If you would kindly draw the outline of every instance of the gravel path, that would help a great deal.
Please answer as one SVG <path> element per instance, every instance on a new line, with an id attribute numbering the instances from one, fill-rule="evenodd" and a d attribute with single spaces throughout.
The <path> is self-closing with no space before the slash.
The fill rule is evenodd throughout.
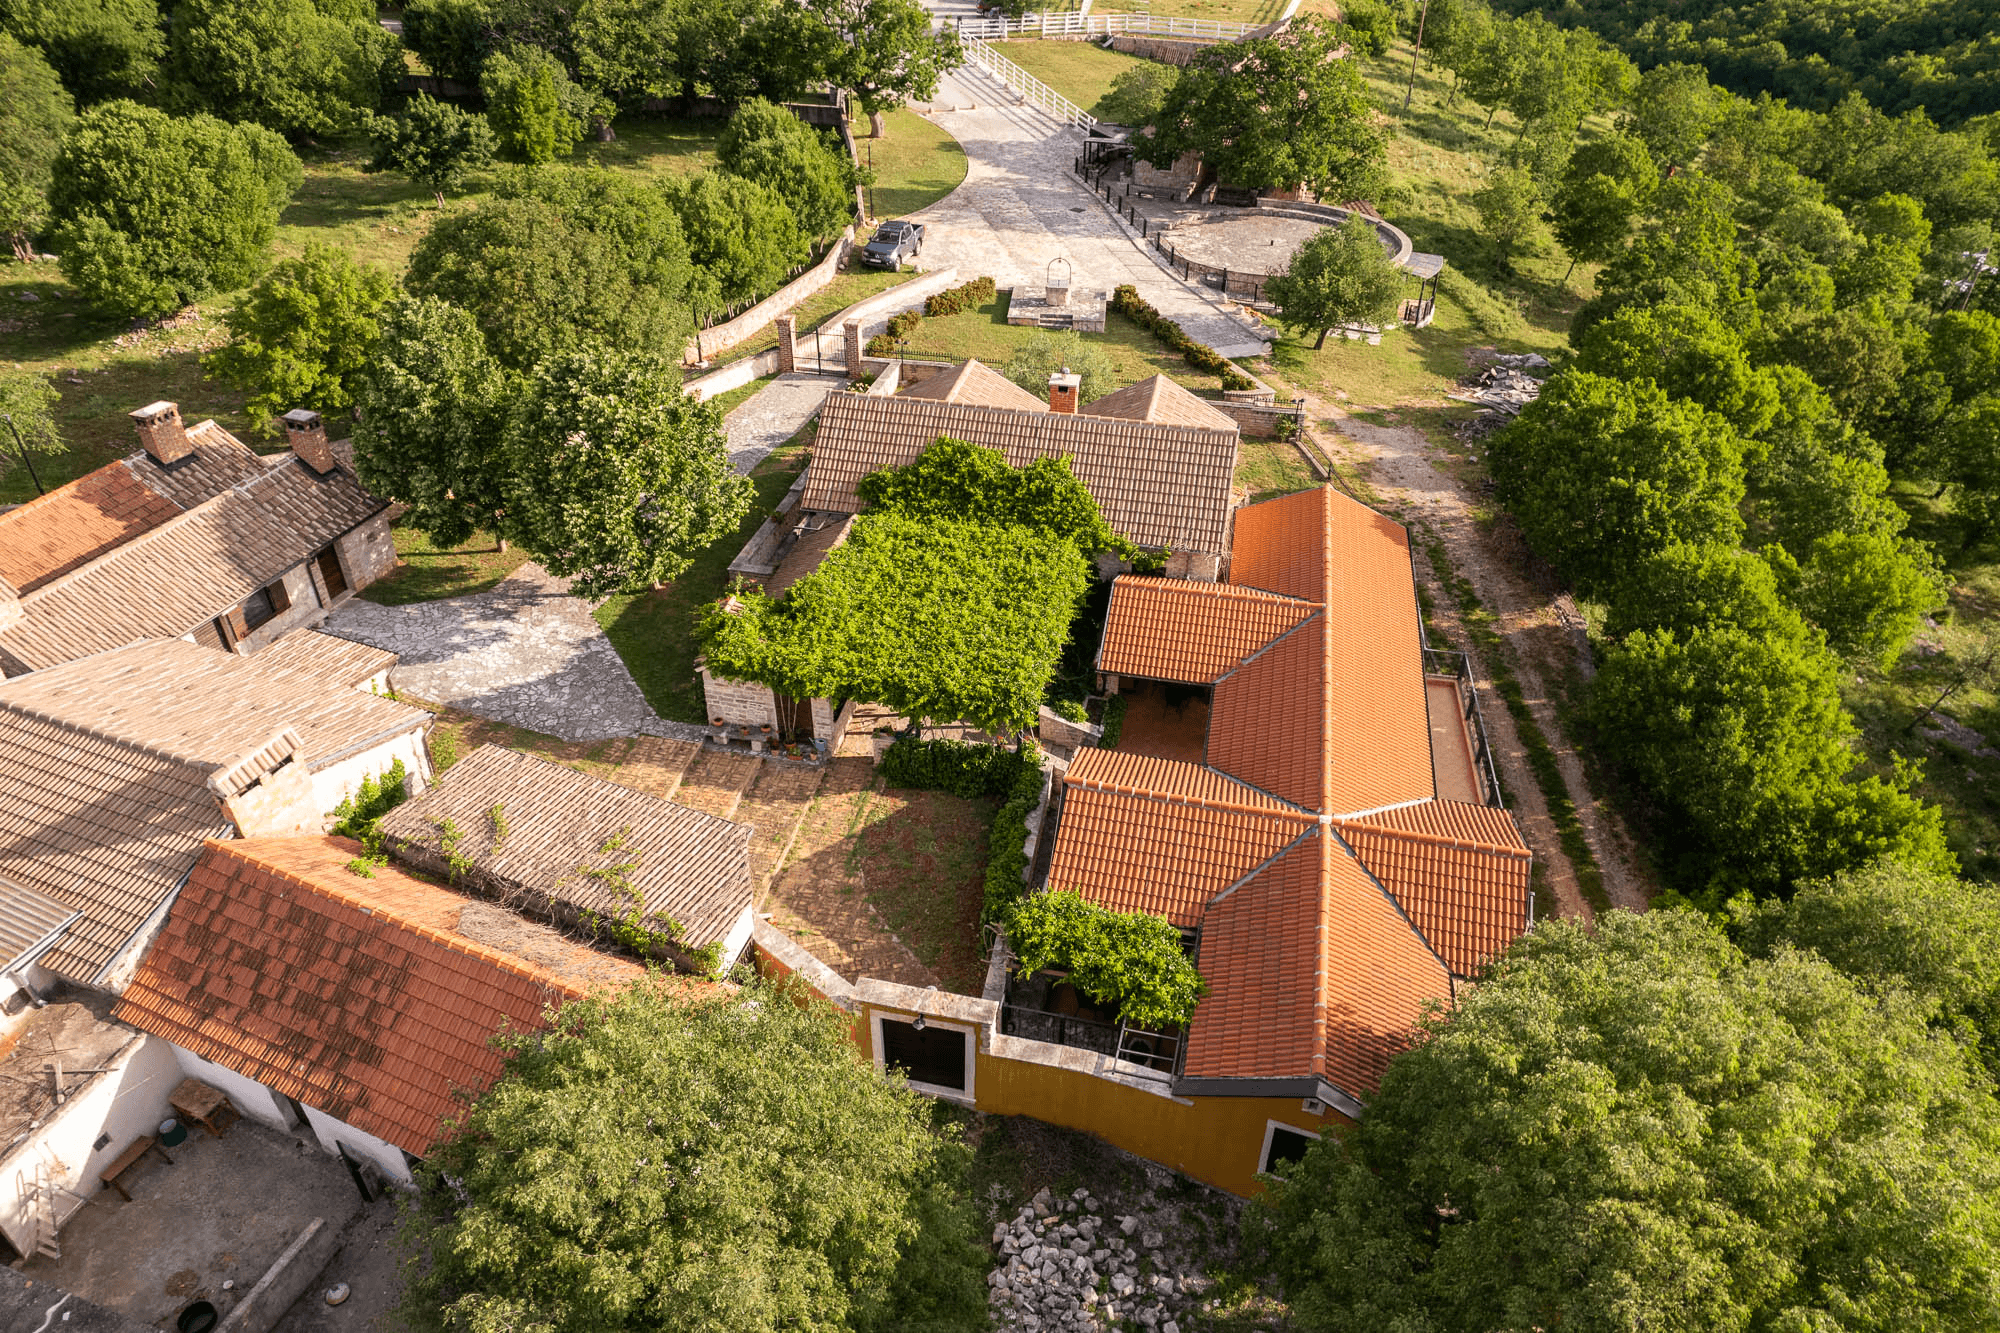
<path id="1" fill-rule="evenodd" d="M 358 599 L 335 611 L 320 628 L 325 632 L 400 654 L 392 679 L 398 691 L 514 726 L 579 743 L 643 734 L 701 741 L 705 729 L 659 718 L 594 618 L 589 603 L 568 594 L 566 583 L 529 561 L 487 593 L 388 607 Z"/>
<path id="2" fill-rule="evenodd" d="M 1009 89 L 969 64 L 945 77 L 928 116 L 961 143 L 969 160 L 967 178 L 951 195 L 911 216 L 928 227 L 922 259 L 925 267 L 957 266 L 964 279 L 990 274 L 1003 289 L 1016 284 L 1043 285 L 1052 259 L 1070 260 L 1075 287 L 1107 291 L 1126 283 L 1195 338 L 1230 356 L 1258 355 L 1267 350 L 1256 325 L 1233 314 L 1165 270 L 1112 211 L 1073 174 L 1072 164 L 1082 145 L 1080 136 L 1021 100 Z"/>

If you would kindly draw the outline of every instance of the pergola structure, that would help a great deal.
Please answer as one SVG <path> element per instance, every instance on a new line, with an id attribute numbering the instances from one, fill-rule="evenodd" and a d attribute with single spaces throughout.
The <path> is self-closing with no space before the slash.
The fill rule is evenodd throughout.
<path id="1" fill-rule="evenodd" d="M 1422 328 L 1431 323 L 1434 317 L 1436 295 L 1439 277 L 1446 263 L 1441 255 L 1417 252 L 1411 254 L 1403 266 L 1406 273 L 1417 281 L 1417 294 L 1415 298 L 1407 298 L 1403 301 L 1399 315 L 1400 322 L 1414 328 Z"/>

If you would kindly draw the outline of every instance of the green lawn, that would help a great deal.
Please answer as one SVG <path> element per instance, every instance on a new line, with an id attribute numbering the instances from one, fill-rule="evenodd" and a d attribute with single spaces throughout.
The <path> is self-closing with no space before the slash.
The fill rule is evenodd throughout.
<path id="1" fill-rule="evenodd" d="M 1093 7 L 1092 13 L 1128 12 L 1149 13 L 1159 16 L 1185 17 L 1257 25 L 1275 21 L 1285 9 L 1285 0 L 1099 0 Z"/>
<path id="2" fill-rule="evenodd" d="M 693 662 L 697 653 L 693 630 L 701 609 L 721 596 L 729 581 L 727 566 L 777 505 L 806 462 L 805 443 L 814 427 L 809 423 L 798 436 L 765 458 L 751 474 L 758 493 L 755 505 L 736 530 L 698 552 L 690 569 L 666 588 L 612 597 L 597 609 L 595 616 L 656 712 L 665 718 L 699 724 L 706 721 L 705 703 Z"/>
<path id="3" fill-rule="evenodd" d="M 1097 115 L 1096 104 L 1119 74 L 1144 62 L 1140 58 L 1102 48 L 1091 42 L 1032 38 L 993 42 L 994 49 L 1088 113 Z"/>
<path id="4" fill-rule="evenodd" d="M 794 309 L 797 332 L 802 335 L 817 329 L 832 316 L 861 300 L 919 277 L 916 271 L 895 272 L 863 267 L 850 258 L 847 265 L 826 287 Z M 776 346 L 777 335 L 774 323 L 716 357 L 717 364 L 725 364 Z M 839 355 L 833 344 L 828 342 L 827 350 L 830 357 Z M 837 336 L 839 330 L 829 330 L 829 336 Z"/>
<path id="5" fill-rule="evenodd" d="M 491 535 L 478 532 L 464 544 L 453 548 L 439 548 L 415 528 L 399 523 L 392 531 L 401 565 L 387 576 L 368 586 L 359 596 L 382 605 L 398 605 L 483 592 L 491 588 L 528 559 L 528 553 L 514 545 L 502 552 Z"/>
<path id="6" fill-rule="evenodd" d="M 1003 290 L 995 301 L 958 315 L 922 319 L 909 337 L 905 354 L 912 359 L 962 361 L 975 358 L 999 370 L 1037 330 L 1031 327 L 1011 326 L 1005 322 L 1007 295 Z M 1153 337 L 1114 311 L 1108 315 L 1106 333 L 1081 335 L 1104 346 L 1112 359 L 1116 385 L 1120 387 L 1162 373 L 1188 388 L 1209 397 L 1220 397 L 1219 377 L 1191 369 L 1179 354 L 1167 350 Z"/>
<path id="7" fill-rule="evenodd" d="M 715 405 L 725 417 L 736 407 L 776 379 L 776 374 L 756 379 L 706 400 Z"/>
<path id="8" fill-rule="evenodd" d="M 875 173 L 875 182 L 869 192 L 871 211 L 876 218 L 897 218 L 917 211 L 952 193 L 965 178 L 968 166 L 963 148 L 943 128 L 908 109 L 897 109 L 886 114 L 884 139 L 865 138 L 868 126 L 865 117 L 855 121 L 856 147 L 862 159 Z"/>

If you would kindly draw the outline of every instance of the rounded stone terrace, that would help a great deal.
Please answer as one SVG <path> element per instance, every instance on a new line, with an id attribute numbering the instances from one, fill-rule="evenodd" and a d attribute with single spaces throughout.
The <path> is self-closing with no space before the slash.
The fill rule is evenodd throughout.
<path id="1" fill-rule="evenodd" d="M 1313 218 L 1284 215 L 1261 210 L 1223 209 L 1178 221 L 1162 237 L 1177 257 L 1213 269 L 1248 275 L 1267 276 L 1285 272 L 1295 252 L 1329 223 Z M 1407 248 L 1407 241 L 1385 235 L 1382 242 L 1393 258 Z"/>

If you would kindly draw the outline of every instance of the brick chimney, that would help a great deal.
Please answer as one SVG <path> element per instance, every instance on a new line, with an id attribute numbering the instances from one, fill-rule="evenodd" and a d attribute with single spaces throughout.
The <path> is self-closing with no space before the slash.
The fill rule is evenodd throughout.
<path id="1" fill-rule="evenodd" d="M 295 730 L 286 727 L 253 750 L 218 768 L 208 779 L 208 787 L 218 799 L 222 814 L 233 824 L 239 837 L 296 836 L 322 833 L 326 821 L 315 800 L 302 742 Z"/>
<path id="2" fill-rule="evenodd" d="M 336 460 L 328 442 L 322 418 L 318 413 L 305 409 L 293 409 L 282 416 L 291 449 L 315 474 L 325 475 L 336 467 Z"/>
<path id="3" fill-rule="evenodd" d="M 1081 379 L 1065 367 L 1059 373 L 1052 375 L 1049 381 L 1049 408 L 1052 413 L 1074 414 L 1078 411 Z"/>
<path id="4" fill-rule="evenodd" d="M 135 424 L 141 446 L 159 465 L 166 466 L 177 462 L 193 453 L 194 449 L 184 427 L 176 403 L 160 401 L 129 413 Z"/>

